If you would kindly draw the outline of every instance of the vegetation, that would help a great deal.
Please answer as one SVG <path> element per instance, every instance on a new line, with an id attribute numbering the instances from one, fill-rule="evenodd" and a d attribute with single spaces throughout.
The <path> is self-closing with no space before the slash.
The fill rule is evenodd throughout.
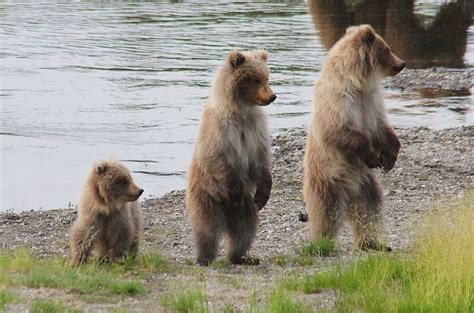
<path id="1" fill-rule="evenodd" d="M 18 297 L 14 294 L 3 290 L 0 290 L 0 312 L 3 312 L 4 309 L 6 304 L 11 303 L 18 301 Z"/>
<path id="2" fill-rule="evenodd" d="M 41 299 L 39 300 L 35 300 L 31 306 L 30 311 L 32 313 L 77 313 L 82 311 L 74 309 L 68 307 L 62 303 L 57 301 L 47 300 Z"/>
<path id="3" fill-rule="evenodd" d="M 335 240 L 324 238 L 318 241 L 308 243 L 300 247 L 296 251 L 296 255 L 292 256 L 284 254 L 275 256 L 270 259 L 270 263 L 283 267 L 289 264 L 293 264 L 303 266 L 310 266 L 315 264 L 315 257 L 329 256 L 334 251 L 335 245 Z"/>
<path id="4" fill-rule="evenodd" d="M 62 289 L 81 294 L 108 295 L 134 295 L 143 293 L 146 289 L 140 277 L 145 273 L 163 271 L 169 268 L 167 261 L 157 253 L 144 253 L 138 260 L 126 259 L 122 263 L 104 264 L 92 261 L 77 268 L 69 265 L 67 258 L 40 259 L 33 256 L 25 250 L 18 250 L 14 251 L 0 251 L 0 285 L 7 286 L 23 285 L 27 287 L 36 288 L 44 287 Z"/>
<path id="5" fill-rule="evenodd" d="M 337 291 L 336 304 L 337 311 L 394 312 L 472 312 L 474 307 L 474 250 L 471 246 L 474 241 L 474 208 L 472 202 L 472 196 L 468 195 L 462 204 L 448 212 L 440 211 L 426 223 L 427 227 L 419 230 L 413 249 L 405 254 L 386 255 L 388 254 L 371 255 L 355 260 L 347 266 L 338 266 L 331 270 L 302 277 L 284 280 L 281 284 L 284 289 L 302 291 L 306 293 L 316 293 L 324 289 L 332 289 Z"/>
<path id="6" fill-rule="evenodd" d="M 335 241 L 331 239 L 327 238 L 323 238 L 319 240 L 314 242 L 311 242 L 303 246 L 298 250 L 298 254 L 303 257 L 325 256 L 329 256 L 333 251 L 335 247 Z"/>
<path id="7" fill-rule="evenodd" d="M 196 313 L 205 313 L 210 312 L 208 305 L 208 301 L 207 296 L 204 292 L 197 290 L 193 291 L 189 291 L 181 292 L 174 294 L 169 294 L 164 296 L 161 301 L 161 304 L 165 307 L 176 312 L 187 313 L 191 312 Z"/>
<path id="8" fill-rule="evenodd" d="M 58 298 L 54 301 L 17 296 L 18 287 L 57 289 L 57 294 L 77 294 L 79 301 L 112 303 L 116 300 L 145 294 L 153 291 L 161 295 L 163 290 L 173 289 L 178 291 L 161 296 L 155 306 L 177 312 L 195 312 L 202 313 L 222 311 L 227 312 L 313 312 L 320 298 L 315 295 L 325 290 L 325 299 L 333 297 L 333 309 L 339 312 L 474 312 L 474 248 L 474 213 L 473 196 L 469 194 L 458 206 L 438 210 L 424 222 L 416 224 L 416 238 L 411 249 L 402 253 L 356 253 L 352 260 L 337 261 L 335 265 L 311 273 L 312 267 L 293 267 L 289 265 L 312 265 L 322 257 L 333 253 L 334 242 L 326 239 L 297 248 L 295 255 L 277 255 L 269 262 L 287 268 L 273 272 L 271 267 L 253 267 L 245 270 L 235 267 L 225 260 L 218 260 L 206 268 L 190 265 L 172 266 L 159 253 L 143 252 L 138 259 L 126 259 L 119 263 L 107 264 L 92 261 L 79 267 L 72 267 L 66 258 L 41 259 L 33 256 L 25 250 L 0 250 L 0 313 L 9 304 L 26 301 L 31 312 L 77 312 Z M 275 285 L 272 281 L 285 276 L 289 276 Z M 238 291 L 239 297 L 237 307 L 233 291 Z M 183 282 L 195 282 L 182 290 Z M 76 304 L 73 299 L 72 305 L 80 308 L 82 303 Z M 146 295 L 140 298 L 153 299 Z M 36 293 L 35 297 L 41 297 L 41 293 Z M 229 294 L 222 293 L 225 289 Z"/>

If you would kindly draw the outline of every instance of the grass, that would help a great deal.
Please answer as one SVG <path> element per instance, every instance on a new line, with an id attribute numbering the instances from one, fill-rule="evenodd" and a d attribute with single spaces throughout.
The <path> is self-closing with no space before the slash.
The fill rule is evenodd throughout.
<path id="1" fill-rule="evenodd" d="M 28 312 L 35 313 L 73 313 L 82 312 L 79 310 L 73 309 L 68 307 L 62 303 L 57 301 L 50 300 L 46 300 L 40 299 L 42 300 L 35 300 L 31 306 L 30 311 Z"/>
<path id="2" fill-rule="evenodd" d="M 298 254 L 303 257 L 328 256 L 332 253 L 335 247 L 335 241 L 331 239 L 325 238 L 323 238 L 317 241 L 308 243 L 309 244 L 304 245 L 297 250 Z"/>
<path id="3" fill-rule="evenodd" d="M 173 294 L 169 294 L 162 297 L 161 302 L 162 305 L 167 308 L 174 311 L 184 313 L 205 313 L 210 312 L 208 305 L 207 295 L 203 292 L 199 290 L 189 291 L 181 292 Z"/>
<path id="4" fill-rule="evenodd" d="M 302 266 L 309 266 L 314 265 L 316 261 L 314 257 L 329 256 L 334 251 L 335 245 L 335 240 L 324 238 L 320 240 L 315 242 L 311 242 L 300 247 L 296 251 L 296 255 L 292 256 L 285 254 L 277 255 L 270 258 L 269 262 L 276 265 L 284 267 L 291 263 Z"/>
<path id="5" fill-rule="evenodd" d="M 40 259 L 33 256 L 25 250 L 18 250 L 12 251 L 0 250 L 0 286 L 16 286 L 20 285 L 32 288 L 40 288 L 44 287 L 62 289 L 85 295 L 92 295 L 96 297 L 114 295 L 135 295 L 145 292 L 146 288 L 140 278 L 148 273 L 165 271 L 170 268 L 167 262 L 160 254 L 149 252 L 143 254 L 137 260 L 127 259 L 122 263 L 104 264 L 92 261 L 77 268 L 71 266 L 66 258 Z"/>
<path id="6" fill-rule="evenodd" d="M 316 293 L 323 289 L 333 289 L 337 291 L 336 310 L 346 312 L 358 311 L 369 312 L 474 312 L 474 251 L 473 247 L 474 237 L 474 209 L 472 195 L 467 195 L 462 203 L 448 211 L 441 211 L 427 221 L 425 228 L 418 231 L 417 239 L 411 251 L 405 254 L 393 254 L 371 255 L 354 261 L 347 266 L 338 266 L 328 271 L 285 280 L 280 284 L 284 289 L 302 291 L 306 293 Z"/>
<path id="7" fill-rule="evenodd" d="M 303 304 L 292 299 L 288 293 L 283 290 L 278 290 L 269 295 L 267 303 L 267 312 L 276 313 L 299 313 L 312 312 L 312 310 L 308 307 Z"/>
<path id="8" fill-rule="evenodd" d="M 3 290 L 0 290 L 0 312 L 3 312 L 7 304 L 16 302 L 18 301 L 18 297 L 14 294 Z"/>
<path id="9" fill-rule="evenodd" d="M 293 298 L 285 289 L 279 288 L 269 294 L 266 303 L 259 304 L 259 300 L 257 296 L 257 292 L 255 290 L 251 293 L 247 312 L 252 313 L 261 313 L 265 312 L 272 313 L 301 313 L 312 312 L 311 308 L 293 299 Z"/>

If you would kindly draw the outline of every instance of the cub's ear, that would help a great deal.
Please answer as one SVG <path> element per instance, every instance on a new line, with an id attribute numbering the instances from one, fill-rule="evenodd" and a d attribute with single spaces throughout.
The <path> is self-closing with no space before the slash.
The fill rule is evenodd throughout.
<path id="1" fill-rule="evenodd" d="M 375 39 L 375 32 L 373 28 L 370 25 L 366 24 L 365 25 L 361 25 L 360 28 L 361 38 L 364 43 L 368 45 L 372 45 L 374 43 Z"/>
<path id="2" fill-rule="evenodd" d="M 233 68 L 235 68 L 239 66 L 244 63 L 246 59 L 245 57 L 241 52 L 237 51 L 233 51 L 229 53 L 228 57 L 229 61 Z"/>
<path id="3" fill-rule="evenodd" d="M 346 34 L 351 34 L 355 32 L 358 28 L 358 26 L 351 26 L 346 29 Z"/>
<path id="4" fill-rule="evenodd" d="M 95 172 L 100 175 L 104 174 L 107 170 L 108 168 L 108 164 L 104 161 L 99 162 L 95 163 L 93 169 L 94 167 Z"/>
<path id="5" fill-rule="evenodd" d="M 346 30 L 346 34 L 352 34 L 356 33 L 356 32 L 360 34 L 362 42 L 368 45 L 372 45 L 375 40 L 375 32 L 373 28 L 369 25 L 367 24 L 363 24 L 365 25 L 354 26 L 348 27 Z"/>
<path id="6" fill-rule="evenodd" d="M 266 62 L 268 59 L 268 52 L 265 50 L 256 50 L 255 52 L 258 57 L 262 60 Z"/>

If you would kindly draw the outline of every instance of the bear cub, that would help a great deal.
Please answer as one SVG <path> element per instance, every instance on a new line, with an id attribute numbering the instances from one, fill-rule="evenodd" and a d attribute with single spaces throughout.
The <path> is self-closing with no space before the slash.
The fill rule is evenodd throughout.
<path id="1" fill-rule="evenodd" d="M 143 192 L 134 182 L 128 169 L 118 161 L 112 160 L 107 160 L 95 164 L 87 177 L 83 186 L 78 205 L 78 217 L 72 227 L 70 235 L 71 261 L 75 266 L 86 262 L 92 249 L 100 261 L 111 261 L 129 254 L 135 256 L 138 250 L 139 242 L 142 236 L 142 210 L 137 200 Z"/>
<path id="2" fill-rule="evenodd" d="M 232 51 L 219 70 L 213 82 L 211 94 L 203 110 L 198 137 L 195 146 L 191 164 L 188 173 L 188 186 L 186 196 L 186 204 L 197 251 L 197 264 L 206 266 L 216 258 L 219 243 L 222 235 L 228 235 L 227 256 L 233 264 L 259 264 L 259 259 L 247 257 L 247 253 L 255 237 L 258 220 L 258 213 L 266 204 L 269 198 L 272 186 L 271 169 L 271 142 L 265 114 L 261 107 L 269 104 L 277 98 L 268 84 L 269 72 L 267 64 L 267 51 L 256 50 L 248 52 Z"/>
<path id="3" fill-rule="evenodd" d="M 348 217 L 351 221 L 356 243 L 360 249 L 391 250 L 378 240 L 383 192 L 381 186 L 374 172 L 374 168 L 380 167 L 387 172 L 393 168 L 397 159 L 400 147 L 400 142 L 388 120 L 380 85 L 381 79 L 398 74 L 406 64 L 394 54 L 382 38 L 376 34 L 370 25 L 348 27 L 345 35 L 331 48 L 314 89 L 314 104 L 311 123 L 308 129 L 307 145 L 304 162 L 304 194 L 310 231 L 310 240 L 315 241 L 323 237 L 334 238 L 344 217 Z"/>

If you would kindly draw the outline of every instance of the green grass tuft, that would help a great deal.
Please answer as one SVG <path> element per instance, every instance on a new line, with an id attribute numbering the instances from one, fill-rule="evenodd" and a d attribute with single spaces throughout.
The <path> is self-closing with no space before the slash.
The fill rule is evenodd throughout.
<path id="1" fill-rule="evenodd" d="M 3 312 L 7 304 L 16 302 L 18 301 L 18 297 L 14 294 L 3 290 L 0 290 L 0 312 Z"/>
<path id="2" fill-rule="evenodd" d="M 331 239 L 325 238 L 323 238 L 317 241 L 313 242 L 312 242 L 301 247 L 297 251 L 299 255 L 304 257 L 325 256 L 329 256 L 333 251 L 335 247 L 335 241 Z"/>
<path id="3" fill-rule="evenodd" d="M 227 268 L 232 265 L 230 261 L 226 259 L 215 259 L 209 266 L 210 268 L 217 269 L 222 269 Z"/>
<path id="4" fill-rule="evenodd" d="M 291 258 L 290 256 L 285 254 L 280 254 L 282 255 L 277 255 L 272 257 L 269 259 L 269 263 L 284 267 L 285 266 L 286 266 L 291 262 Z"/>
<path id="5" fill-rule="evenodd" d="M 0 250 L 0 284 L 8 286 L 22 285 L 33 288 L 39 288 L 43 287 L 64 289 L 84 295 L 105 296 L 117 294 L 122 295 L 135 295 L 145 292 L 143 281 L 139 278 L 152 272 L 163 272 L 171 269 L 168 263 L 160 254 L 153 252 L 145 252 L 137 259 L 127 258 L 121 263 L 103 264 L 96 261 L 92 261 L 77 268 L 70 265 L 67 259 L 63 258 L 41 259 L 34 257 L 25 250 L 10 251 L 6 250 Z"/>
<path id="6" fill-rule="evenodd" d="M 457 207 L 451 210 L 439 212 L 426 223 L 426 227 L 418 232 L 418 236 L 412 250 L 406 255 L 395 254 L 370 255 L 360 260 L 354 261 L 345 267 L 338 266 L 328 271 L 302 277 L 289 278 L 281 282 L 281 287 L 290 290 L 298 290 L 307 293 L 316 293 L 324 289 L 336 289 L 339 295 L 336 300 L 336 310 L 346 312 L 358 311 L 373 312 L 474 312 L 474 250 L 472 246 L 474 239 L 474 208 L 471 195 L 467 195 L 466 200 Z"/>
<path id="7" fill-rule="evenodd" d="M 299 302 L 292 300 L 286 292 L 282 290 L 278 290 L 270 294 L 267 304 L 267 312 L 276 313 L 299 313 L 312 312 L 312 310 L 308 307 Z"/>
<path id="8" fill-rule="evenodd" d="M 161 304 L 165 307 L 169 309 L 177 312 L 186 313 L 205 313 L 209 312 L 207 295 L 200 291 L 185 291 L 185 292 L 168 295 L 163 296 L 161 300 Z"/>
<path id="9" fill-rule="evenodd" d="M 60 302 L 50 300 L 46 300 L 40 299 L 42 300 L 35 300 L 31 306 L 30 311 L 32 313 L 73 313 L 82 312 L 79 310 L 70 308 Z"/>

